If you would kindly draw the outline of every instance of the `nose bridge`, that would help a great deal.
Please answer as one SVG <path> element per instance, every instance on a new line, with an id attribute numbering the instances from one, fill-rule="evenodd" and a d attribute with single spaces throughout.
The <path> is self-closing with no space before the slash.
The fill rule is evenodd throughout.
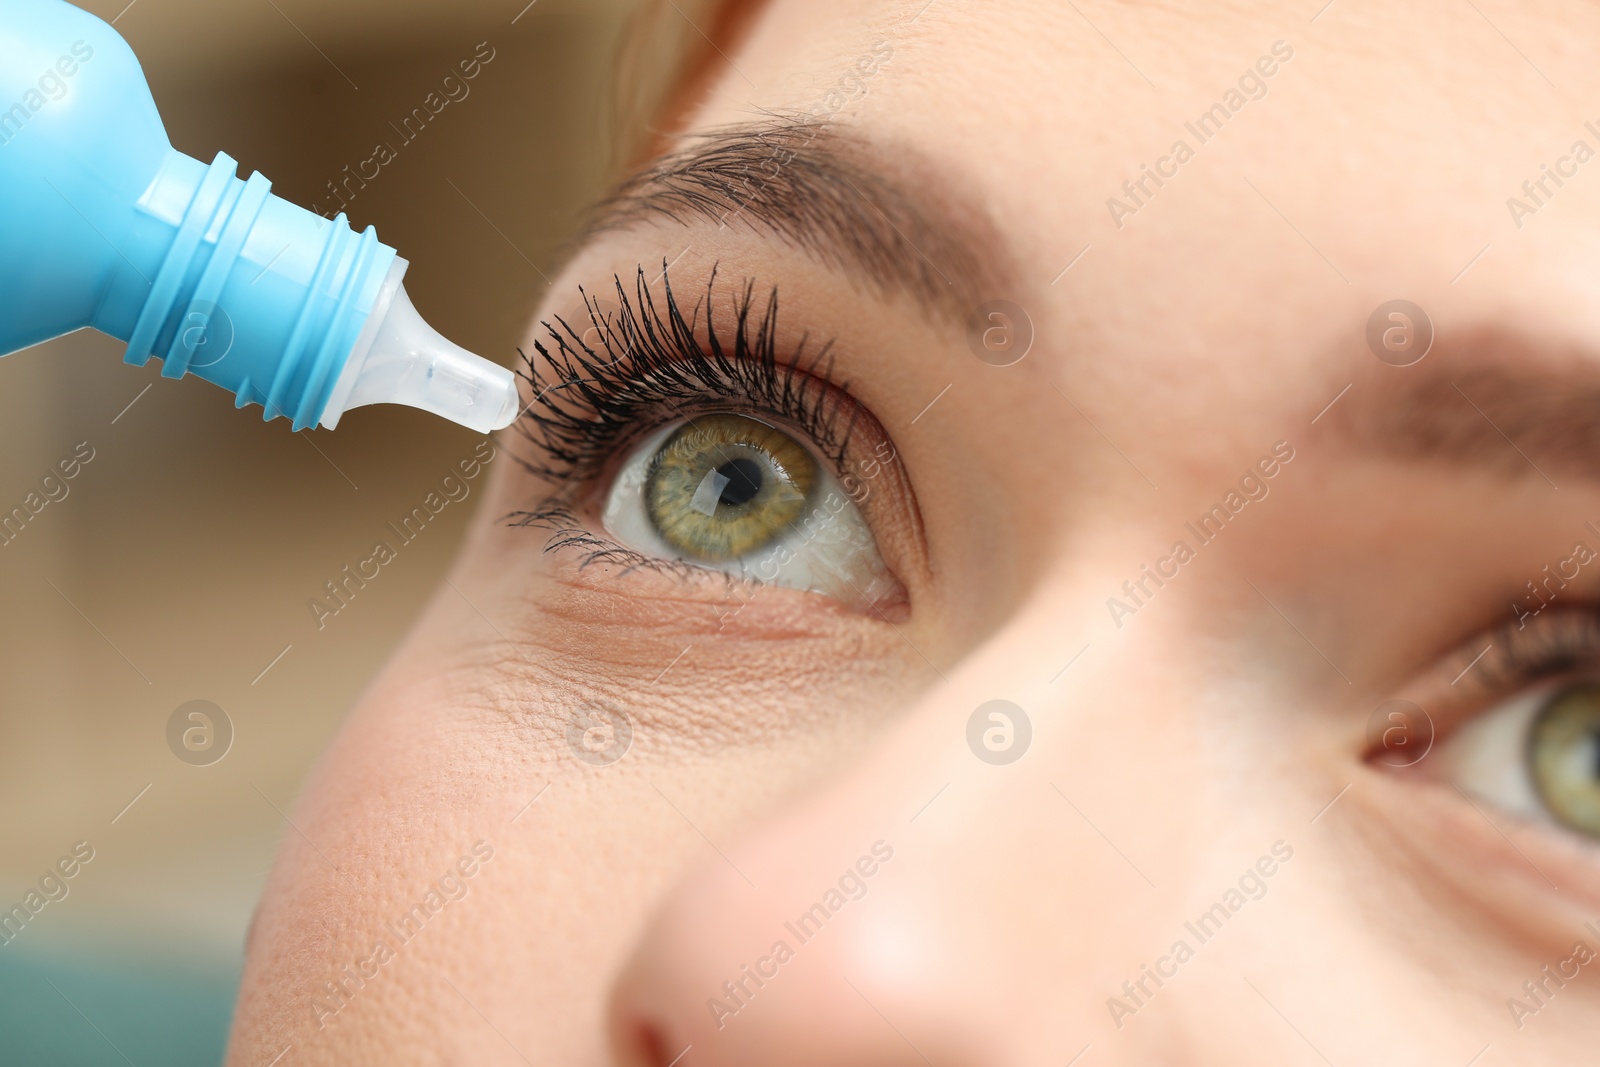
<path id="1" fill-rule="evenodd" d="M 1050 983 L 1018 982 L 1015 964 L 1040 952 L 1059 929 L 1062 911 L 1115 923 L 1140 875 L 1110 852 L 1079 862 L 1093 835 L 1056 779 L 1066 771 L 1060 754 L 1091 719 L 1071 713 L 1088 694 L 1083 675 L 1061 682 L 1061 655 L 1038 620 L 1017 619 L 927 695 L 843 778 L 793 806 L 678 887 L 646 935 L 614 992 L 613 1034 L 625 1061 L 638 1067 L 734 1063 L 927 1064 L 1067 1062 L 1075 1051 L 1065 1031 L 1052 1037 L 1013 1025 L 1017 1017 L 1060 1018 L 1064 1008 L 1051 1000 Z M 1010 679 L 1013 687 L 996 690 L 994 679 Z M 1070 955 L 1077 945 L 1047 946 Z"/>

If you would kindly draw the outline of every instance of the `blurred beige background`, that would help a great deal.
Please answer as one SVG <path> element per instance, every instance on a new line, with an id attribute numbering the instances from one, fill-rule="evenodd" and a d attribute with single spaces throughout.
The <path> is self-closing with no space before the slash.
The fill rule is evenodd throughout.
<path id="1" fill-rule="evenodd" d="M 9 909 L 76 840 L 96 849 L 65 900 L 48 905 L 0 955 L 0 971 L 24 958 L 127 959 L 234 980 L 245 928 L 298 790 L 341 717 L 436 586 L 480 491 L 446 511 L 319 633 L 306 604 L 341 567 L 358 559 L 481 439 L 415 410 L 378 407 L 353 411 L 335 432 L 291 434 L 287 420 L 262 423 L 259 408 L 236 412 L 227 393 L 196 379 L 161 380 L 158 360 L 141 369 L 122 364 L 120 344 L 85 332 L 0 360 L 0 504 L 7 511 L 81 441 L 95 452 L 62 501 L 48 505 L 0 555 L 0 910 Z M 339 0 L 113 0 L 82 5 L 115 23 L 140 56 L 175 147 L 208 162 L 220 149 L 271 179 L 278 195 L 307 206 L 325 201 L 326 184 L 388 140 L 399 154 L 351 205 L 353 223 L 369 225 L 413 263 L 406 284 L 423 316 L 454 341 L 507 364 L 564 246 L 616 162 L 610 83 L 630 0 Z M 195 698 L 220 704 L 236 729 L 231 752 L 211 767 L 186 766 L 168 748 L 165 730 L 174 708 Z M 392 128 L 485 40 L 496 57 L 416 140 L 401 147 Z"/>

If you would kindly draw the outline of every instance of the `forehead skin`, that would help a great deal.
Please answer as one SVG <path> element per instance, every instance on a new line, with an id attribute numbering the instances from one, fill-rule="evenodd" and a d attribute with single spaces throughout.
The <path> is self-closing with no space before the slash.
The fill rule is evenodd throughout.
<path id="1" fill-rule="evenodd" d="M 1363 338 L 1371 309 L 1399 296 L 1424 306 L 1442 332 L 1486 328 L 1591 349 L 1600 339 L 1600 160 L 1585 166 L 1518 227 L 1505 202 L 1587 132 L 1600 18 L 1588 4 L 1314 3 L 1282 6 L 1008 2 L 775 0 L 691 124 L 701 130 L 818 105 L 881 40 L 893 53 L 833 117 L 879 148 L 884 175 L 992 232 L 1009 290 L 991 294 L 1025 308 L 1037 335 L 1027 359 L 1003 370 L 974 360 L 962 336 L 905 296 L 872 294 L 760 234 L 662 226 L 602 234 L 570 264 L 544 314 L 575 305 L 577 286 L 682 254 L 675 276 L 693 280 L 710 267 L 780 285 L 801 322 L 845 340 L 852 388 L 896 439 L 926 518 L 928 578 L 906 633 L 851 631 L 846 640 L 807 613 L 763 604 L 753 617 L 786 639 L 736 638 L 683 623 L 666 596 L 604 603 L 554 580 L 540 541 L 499 522 L 535 490 L 505 461 L 451 580 L 347 722 L 302 797 L 254 925 L 230 1064 L 387 1062 L 602 1064 L 609 986 L 657 905 L 686 872 L 860 759 L 874 786 L 849 793 L 869 810 L 883 791 L 928 797 L 947 779 L 945 728 L 1000 692 L 1037 701 L 1039 759 L 1021 768 L 999 833 L 974 828 L 907 898 L 945 925 L 913 931 L 953 973 L 1034 975 L 1019 1003 L 996 981 L 949 1012 L 1062 1020 L 1012 1048 L 1018 1062 L 1066 1062 L 1069 1023 L 1105 1027 L 1101 998 L 1185 907 L 1223 885 L 1277 833 L 1270 811 L 1317 807 L 1343 783 L 1279 757 L 1301 744 L 1325 754 L 1352 730 L 1312 718 L 1251 732 L 1287 692 L 1313 710 L 1397 686 L 1458 638 L 1459 613 L 1483 613 L 1508 579 L 1480 574 L 1494 551 L 1537 541 L 1529 559 L 1555 558 L 1533 530 L 1596 511 L 1594 493 L 1575 484 L 1561 506 L 1524 488 L 1426 483 L 1342 454 L 1311 420 L 1349 383 L 1348 404 L 1383 385 Z M 1135 640 L 1105 641 L 1104 596 L 1281 438 L 1301 448 L 1300 483 L 1277 487 L 1277 516 L 1222 547 Z M 1263 952 L 1265 972 L 1316 965 L 1345 996 L 1413 1002 L 1424 988 L 1351 918 L 1331 891 L 1274 899 L 1299 910 L 1261 936 L 1309 946 L 1297 963 Z M 1169 909 L 1130 920 L 1128 871 L 1086 831 L 1065 854 L 1039 850 L 1063 832 L 1050 781 L 1105 781 L 1067 755 L 1070 740 L 1115 768 L 1120 784 L 1101 791 L 1107 831 L 1145 859 Z M 639 754 L 600 774 L 567 758 L 559 727 L 570 707 L 598 692 L 644 709 Z M 456 900 L 362 985 L 341 972 L 482 839 L 495 851 Z M 1036 958 L 961 921 L 996 906 L 1100 969 L 1088 977 Z M 1430 585 L 1415 576 L 1437 555 L 1429 546 L 1475 501 L 1521 518 L 1477 524 L 1478 555 L 1462 550 L 1458 581 Z M 1294 52 L 1206 144 L 1186 130 L 1281 40 Z M 1119 224 L 1106 204 L 1182 138 L 1195 154 Z M 1244 578 L 1318 608 L 1318 660 L 1257 601 Z M 1353 842 L 1329 838 L 1305 875 L 1400 877 Z M 1249 1050 L 1275 1017 L 1213 1025 L 1206 1040 Z M 319 1022 L 311 1002 L 333 980 L 357 989 L 345 1008 Z M 1055 690 L 1042 685 L 1086 641 L 1098 649 Z M 1372 619 L 1398 618 L 1421 598 L 1440 609 L 1390 633 Z M 1524 936 L 1543 952 L 1549 929 L 1522 916 Z M 1172 1054 L 1182 1025 L 1141 1048 Z M 1237 1010 L 1198 991 L 1195 1014 Z M 1045 908 L 1027 885 L 1068 886 Z M 1161 744 L 1175 735 L 1191 742 L 1182 765 Z M 696 748 L 696 730 L 738 743 Z"/>

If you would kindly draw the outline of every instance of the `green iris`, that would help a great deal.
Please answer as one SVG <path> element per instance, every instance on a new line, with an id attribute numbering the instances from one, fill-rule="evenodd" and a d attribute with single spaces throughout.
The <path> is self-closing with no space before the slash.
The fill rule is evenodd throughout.
<path id="1" fill-rule="evenodd" d="M 818 481 L 816 462 L 808 451 L 790 436 L 766 424 L 742 416 L 722 414 L 696 417 L 673 434 L 654 456 L 644 490 L 648 516 L 663 540 L 687 557 L 709 563 L 734 560 L 777 539 L 800 519 Z"/>
<path id="2" fill-rule="evenodd" d="M 1541 709 L 1533 725 L 1528 742 L 1527 759 L 1530 774 L 1545 805 L 1560 822 L 1590 836 L 1600 837 L 1600 685 L 1586 684 L 1567 687 L 1554 695 Z"/>

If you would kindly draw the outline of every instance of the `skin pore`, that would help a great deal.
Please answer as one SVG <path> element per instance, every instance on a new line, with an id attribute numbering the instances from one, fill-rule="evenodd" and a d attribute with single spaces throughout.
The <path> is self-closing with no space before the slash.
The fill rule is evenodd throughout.
<path id="1" fill-rule="evenodd" d="M 1203 17 L 1168 5 L 772 0 L 719 72 L 682 137 L 611 202 L 545 302 L 545 322 L 603 296 L 612 346 L 562 370 L 549 326 L 529 331 L 526 399 L 544 419 L 497 438 L 492 489 L 448 582 L 348 720 L 303 794 L 254 924 L 229 1063 L 310 1063 L 939 1064 L 1528 1064 L 1583 1062 L 1600 1014 L 1600 974 L 1574 946 L 1600 951 L 1600 840 L 1485 782 L 1517 776 L 1517 734 L 1474 729 L 1531 692 L 1600 671 L 1600 568 L 1579 561 L 1600 527 L 1600 175 L 1575 160 L 1600 82 L 1589 56 L 1600 16 L 1586 5 L 1208 6 Z M 850 493 L 898 594 L 832 596 L 651 561 L 599 519 L 620 470 L 672 418 L 754 417 L 801 441 Z M 759 359 L 733 340 L 778 305 L 765 336 L 775 366 L 799 364 L 843 415 L 827 428 L 728 370 L 638 395 L 606 437 L 583 436 L 582 382 L 604 382 L 603 408 L 668 315 L 667 288 L 695 345 Z M 1436 335 L 1420 362 L 1378 358 L 1366 339 L 1373 309 L 1399 298 L 1423 307 Z M 976 759 L 968 720 L 994 699 L 1025 710 L 1032 736 L 1014 763 Z M 968 340 L 978 306 L 998 299 L 1025 309 L 1033 344 L 1010 366 Z M 1403 699 L 1427 712 L 1428 755 L 1386 762 L 1381 708 Z M 599 719 L 613 740 L 623 715 L 631 741 L 614 763 L 580 742 Z"/>

